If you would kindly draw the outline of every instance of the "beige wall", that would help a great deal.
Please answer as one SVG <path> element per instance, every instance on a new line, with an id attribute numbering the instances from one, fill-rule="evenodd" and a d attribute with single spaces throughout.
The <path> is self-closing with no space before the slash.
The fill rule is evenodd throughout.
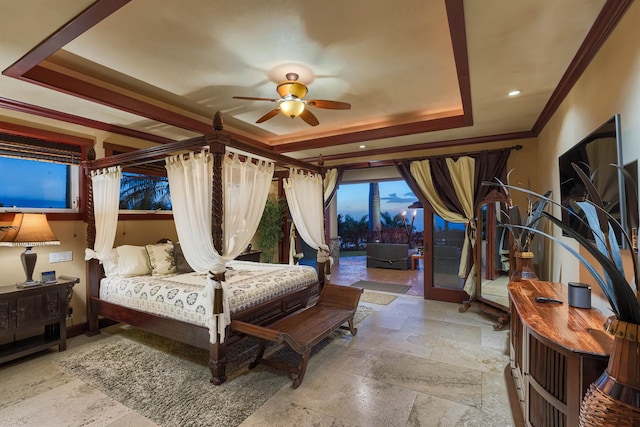
<path id="1" fill-rule="evenodd" d="M 624 163 L 628 163 L 640 157 L 640 42 L 640 25 L 640 3 L 634 2 L 615 30 L 539 136 L 539 148 L 537 177 L 539 190 L 552 189 L 557 200 L 559 193 L 559 179 L 557 167 L 557 158 L 567 150 L 618 112 L 621 116 Z M 548 258 L 553 280 L 562 282 L 579 281 L 595 284 L 594 280 L 580 268 L 579 262 L 559 245 L 554 245 L 553 253 Z M 610 313 L 607 303 L 600 298 L 594 298 L 594 304 L 606 314 Z M 576 248 L 576 243 L 571 239 L 565 239 L 567 243 Z"/>

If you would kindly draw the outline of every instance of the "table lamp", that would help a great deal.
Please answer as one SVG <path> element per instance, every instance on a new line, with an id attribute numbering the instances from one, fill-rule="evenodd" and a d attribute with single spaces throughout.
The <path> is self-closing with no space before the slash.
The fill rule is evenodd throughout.
<path id="1" fill-rule="evenodd" d="M 21 259 L 26 275 L 26 280 L 22 285 L 32 285 L 40 283 L 32 279 L 37 258 L 37 254 L 33 250 L 33 246 L 59 245 L 60 241 L 56 237 L 50 228 L 45 214 L 19 213 L 15 215 L 11 226 L 2 227 L 7 230 L 6 234 L 0 240 L 0 246 L 21 246 L 27 248 L 21 255 Z"/>

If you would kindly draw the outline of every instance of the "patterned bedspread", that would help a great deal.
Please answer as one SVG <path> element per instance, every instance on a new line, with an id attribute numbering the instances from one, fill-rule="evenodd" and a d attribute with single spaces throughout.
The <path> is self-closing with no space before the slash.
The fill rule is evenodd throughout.
<path id="1" fill-rule="evenodd" d="M 100 299 L 130 308 L 200 325 L 205 325 L 205 306 L 203 292 L 206 281 L 206 273 L 189 273 L 180 275 L 164 276 L 107 277 L 102 279 L 100 289 Z M 263 302 L 269 299 L 312 284 L 318 281 L 316 270 L 308 266 L 294 266 L 279 264 L 269 264 L 241 261 L 232 261 L 227 264 L 226 280 L 230 294 L 229 301 L 231 314 Z"/>

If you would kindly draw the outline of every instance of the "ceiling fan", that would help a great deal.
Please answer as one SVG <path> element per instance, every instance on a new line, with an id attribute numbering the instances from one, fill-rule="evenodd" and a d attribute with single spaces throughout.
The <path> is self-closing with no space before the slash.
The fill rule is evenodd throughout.
<path id="1" fill-rule="evenodd" d="M 278 83 L 277 88 L 280 98 L 278 99 L 250 97 L 233 96 L 234 99 L 275 102 L 278 103 L 278 107 L 259 118 L 255 123 L 262 123 L 276 116 L 279 112 L 284 115 L 293 119 L 298 116 L 311 126 L 317 126 L 319 122 L 315 115 L 306 107 L 312 107 L 328 109 L 347 110 L 351 108 L 350 104 L 345 102 L 326 100 L 307 100 L 303 99 L 308 90 L 306 85 L 298 80 L 299 76 L 295 73 L 287 73 L 285 81 Z"/>

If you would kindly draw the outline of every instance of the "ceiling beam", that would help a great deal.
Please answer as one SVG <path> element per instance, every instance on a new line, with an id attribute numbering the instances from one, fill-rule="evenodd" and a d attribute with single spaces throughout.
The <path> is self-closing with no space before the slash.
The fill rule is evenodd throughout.
<path id="1" fill-rule="evenodd" d="M 92 4 L 20 58 L 20 59 L 3 71 L 3 74 L 11 77 L 20 78 L 28 71 L 76 38 L 118 10 L 132 0 L 97 0 Z"/>

